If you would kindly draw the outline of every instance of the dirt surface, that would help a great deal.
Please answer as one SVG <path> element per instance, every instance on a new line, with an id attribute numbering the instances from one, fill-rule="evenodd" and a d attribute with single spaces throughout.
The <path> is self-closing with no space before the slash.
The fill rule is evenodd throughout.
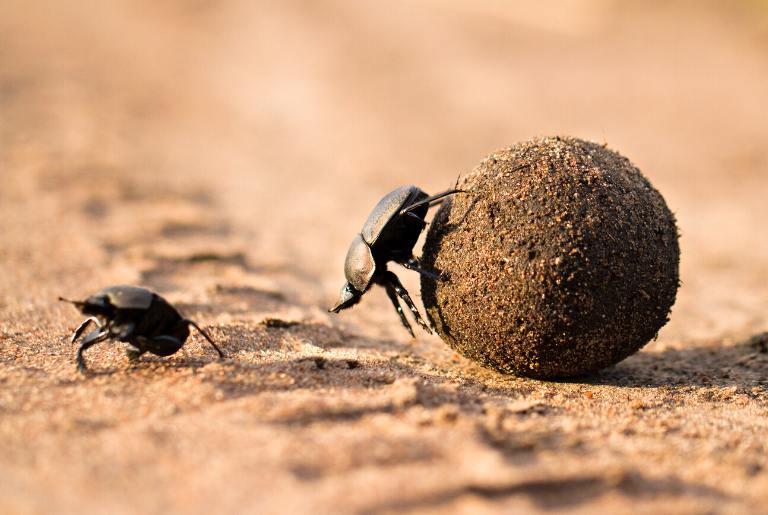
<path id="1" fill-rule="evenodd" d="M 0 513 L 496 512 L 503 510 L 635 513 L 760 513 L 768 507 L 768 336 L 768 247 L 763 221 L 768 217 L 768 87 L 768 20 L 763 3 L 664 3 L 573 0 L 558 3 L 485 1 L 361 2 L 52 2 L 4 0 L 0 5 L 0 456 Z M 458 357 L 435 336 L 409 340 L 382 291 L 373 291 L 354 309 L 335 316 L 325 313 L 343 282 L 343 260 L 348 244 L 377 198 L 400 184 L 415 183 L 430 193 L 445 189 L 491 151 L 534 136 L 566 134 L 608 143 L 631 159 L 662 193 L 677 217 L 682 234 L 681 288 L 669 322 L 654 343 L 610 370 L 576 381 L 553 383 L 502 376 Z M 130 364 L 117 344 L 93 347 L 87 358 L 96 375 L 77 375 L 67 335 L 82 318 L 56 296 L 77 297 L 116 282 L 151 286 L 208 329 L 229 355 L 221 362 L 198 335 L 177 355 Z M 419 291 L 415 273 L 397 270 L 414 296 Z"/>

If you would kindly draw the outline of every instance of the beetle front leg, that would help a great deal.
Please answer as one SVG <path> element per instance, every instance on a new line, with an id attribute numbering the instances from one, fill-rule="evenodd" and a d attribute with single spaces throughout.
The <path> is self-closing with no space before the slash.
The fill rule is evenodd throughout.
<path id="1" fill-rule="evenodd" d="M 76 329 L 73 333 L 71 337 L 71 343 L 73 343 L 78 339 L 91 323 L 93 323 L 97 326 L 98 330 L 102 330 L 102 326 L 99 320 L 95 317 L 92 316 L 85 319 Z"/>
<path id="2" fill-rule="evenodd" d="M 109 338 L 109 334 L 107 330 L 103 329 L 93 331 L 86 336 L 82 342 L 77 352 L 76 360 L 78 369 L 81 373 L 85 373 L 87 370 L 84 359 L 83 354 L 86 349 Z"/>
<path id="3" fill-rule="evenodd" d="M 404 288 L 399 279 L 393 272 L 387 271 L 384 275 L 384 281 L 392 286 L 396 293 L 405 303 L 408 306 L 417 322 L 428 334 L 432 334 L 432 330 L 424 321 L 406 289 Z"/>
<path id="4" fill-rule="evenodd" d="M 396 310 L 398 314 L 403 325 L 410 334 L 412 338 L 416 338 L 414 333 L 411 325 L 407 319 L 401 306 L 395 289 L 391 283 L 385 283 L 384 286 L 387 294 L 389 298 Z"/>

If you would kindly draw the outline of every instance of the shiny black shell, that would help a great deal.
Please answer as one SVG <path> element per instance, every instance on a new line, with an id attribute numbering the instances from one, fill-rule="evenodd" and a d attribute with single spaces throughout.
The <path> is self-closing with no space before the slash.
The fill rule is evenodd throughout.
<path id="1" fill-rule="evenodd" d="M 425 224 L 413 216 L 401 214 L 402 209 L 429 196 L 417 186 L 407 185 L 398 188 L 385 195 L 375 206 L 366 220 L 361 231 L 352 241 L 345 260 L 345 275 L 347 280 L 357 291 L 364 292 L 369 287 L 378 267 L 391 260 L 406 260 L 411 258 L 412 251 Z M 430 206 L 425 204 L 413 210 L 413 214 L 423 220 Z"/>
<path id="2" fill-rule="evenodd" d="M 379 240 L 383 233 L 388 229 L 387 225 L 397 216 L 403 208 L 417 201 L 427 197 L 426 193 L 417 187 L 412 185 L 407 185 L 398 188 L 387 194 L 378 202 L 369 215 L 361 230 L 361 234 L 365 242 L 372 246 Z M 429 207 L 425 205 L 424 215 Z"/>
<path id="3" fill-rule="evenodd" d="M 401 214 L 402 209 L 429 197 L 421 188 L 412 185 L 399 188 L 386 195 L 374 208 L 363 227 L 361 233 L 364 239 L 371 247 L 376 265 L 382 265 L 389 261 L 404 262 L 412 257 L 413 249 L 426 224 L 423 220 L 426 216 L 430 205 L 425 204 L 410 211 L 411 214 Z"/>
<path id="4" fill-rule="evenodd" d="M 85 304 L 102 304 L 105 299 L 116 309 L 148 309 L 157 295 L 148 289 L 141 287 L 129 285 L 115 285 L 100 290 L 86 299 Z"/>
<path id="5" fill-rule="evenodd" d="M 85 314 L 99 316 L 109 321 L 111 337 L 128 342 L 140 349 L 161 356 L 166 356 L 176 353 L 189 335 L 188 324 L 175 308 L 159 295 L 145 288 L 128 285 L 118 285 L 104 288 L 90 296 L 81 304 L 81 311 Z M 178 339 L 178 343 L 163 341 L 150 341 L 157 336 L 172 336 Z M 128 324 L 134 324 L 133 330 L 122 337 L 121 330 Z"/>

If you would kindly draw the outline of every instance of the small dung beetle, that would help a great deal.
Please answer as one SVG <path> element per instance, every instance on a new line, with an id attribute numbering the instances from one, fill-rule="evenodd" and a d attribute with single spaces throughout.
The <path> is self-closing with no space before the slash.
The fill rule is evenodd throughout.
<path id="1" fill-rule="evenodd" d="M 413 337 L 415 336 L 399 302 L 398 297 L 408 306 L 418 324 L 428 333 L 432 332 L 421 316 L 410 296 L 394 273 L 387 269 L 387 262 L 393 261 L 409 269 L 436 280 L 442 279 L 439 274 L 423 269 L 413 254 L 413 248 L 427 224 L 425 218 L 429 208 L 441 202 L 443 198 L 463 191 L 454 189 L 431 196 L 412 184 L 395 189 L 383 197 L 372 210 L 359 234 L 355 236 L 346 255 L 345 266 L 346 284 L 342 287 L 338 301 L 329 311 L 337 313 L 358 303 L 365 292 L 375 283 L 384 287 L 404 326 Z"/>
<path id="2" fill-rule="evenodd" d="M 86 372 L 83 352 L 90 347 L 105 340 L 115 340 L 129 343 L 128 357 L 133 360 L 138 359 L 143 353 L 148 352 L 160 356 L 169 356 L 177 352 L 184 344 L 189 334 L 189 325 L 197 329 L 214 348 L 220 357 L 224 355 L 208 334 L 193 321 L 183 318 L 175 308 L 159 295 L 145 288 L 127 285 L 119 285 L 105 288 L 93 294 L 83 301 L 70 300 L 59 297 L 59 300 L 71 303 L 85 315 L 89 315 L 74 332 L 71 338 L 73 344 L 92 322 L 96 325 L 96 329 L 85 336 L 77 352 L 78 371 Z"/>

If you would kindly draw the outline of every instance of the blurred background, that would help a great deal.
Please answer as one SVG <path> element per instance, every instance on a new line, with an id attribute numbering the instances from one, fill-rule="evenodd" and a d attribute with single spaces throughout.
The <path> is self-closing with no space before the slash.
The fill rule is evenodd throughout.
<path id="1" fill-rule="evenodd" d="M 659 189 L 678 218 L 682 236 L 682 287 L 669 324 L 649 350 L 738 341 L 768 327 L 768 115 L 768 2 L 568 0 L 281 1 L 199 0 L 157 2 L 140 0 L 84 1 L 3 0 L 0 4 L 0 258 L 0 304 L 4 335 L 28 334 L 42 342 L 71 328 L 73 313 L 50 303 L 58 294 L 78 295 L 115 282 L 144 282 L 224 326 L 233 318 L 202 308 L 212 285 L 231 279 L 283 294 L 293 303 L 284 312 L 388 341 L 406 341 L 383 293 L 370 294 L 358 308 L 330 320 L 324 312 L 343 283 L 343 260 L 348 245 L 377 199 L 400 184 L 415 184 L 432 193 L 445 189 L 492 151 L 535 136 L 570 135 L 605 143 L 631 159 Z M 200 261 L 215 259 L 258 269 L 253 277 L 218 269 L 196 281 L 193 273 L 173 274 L 172 265 L 189 256 Z M 418 291 L 417 277 L 408 272 L 400 274 L 413 294 Z M 52 362 L 69 366 L 63 350 Z M 7 397 L 5 406 L 18 406 L 18 398 Z M 427 340 L 434 350 L 441 345 L 437 338 Z"/>
<path id="2" fill-rule="evenodd" d="M 764 2 L 619 2 L 610 0 L 508 1 L 332 2 L 173 1 L 54 2 L 5 0 L 0 7 L 1 110 L 4 189 L 38 174 L 54 177 L 84 175 L 93 194 L 120 175 L 142 191 L 163 183 L 193 184 L 218 201 L 221 209 L 254 237 L 253 251 L 292 261 L 322 280 L 323 302 L 331 300 L 342 281 L 341 266 L 348 241 L 382 193 L 407 182 L 431 192 L 443 189 L 493 150 L 537 135 L 572 135 L 609 144 L 634 161 L 664 195 L 678 216 L 683 235 L 683 282 L 701 284 L 714 304 L 740 311 L 741 299 L 755 294 L 746 287 L 761 278 L 730 270 L 724 285 L 717 279 L 722 268 L 738 268 L 745 259 L 767 263 L 768 242 L 760 228 L 766 216 L 768 119 L 764 115 L 768 99 L 768 5 Z M 706 279 L 696 271 L 700 265 L 709 267 Z M 24 179 L 8 170 L 24 168 Z"/>

